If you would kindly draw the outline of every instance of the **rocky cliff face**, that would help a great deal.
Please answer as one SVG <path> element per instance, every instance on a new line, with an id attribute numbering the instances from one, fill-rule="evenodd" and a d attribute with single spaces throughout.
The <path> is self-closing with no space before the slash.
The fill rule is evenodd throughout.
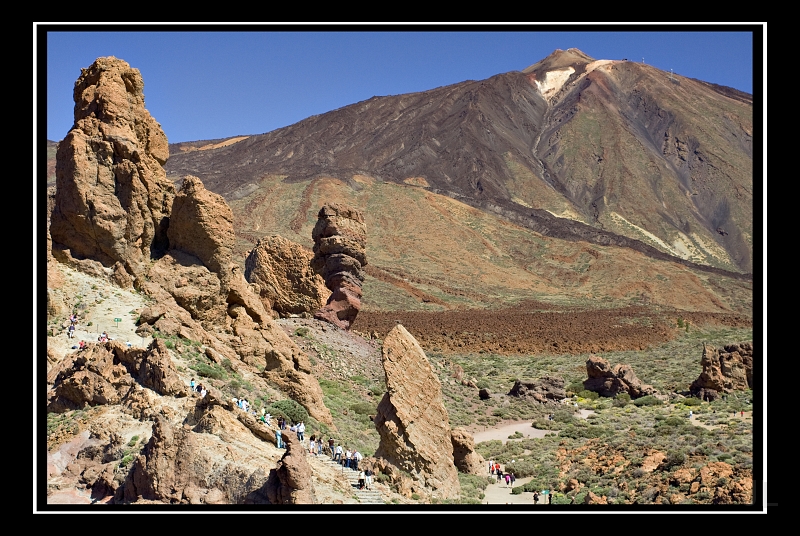
<path id="1" fill-rule="evenodd" d="M 374 458 L 383 459 L 409 473 L 440 498 L 456 498 L 461 490 L 454 460 L 452 436 L 447 411 L 442 401 L 441 385 L 424 352 L 414 338 L 403 326 L 398 324 L 383 340 L 382 361 L 386 377 L 387 391 L 378 406 L 374 422 L 381 439 Z"/>
<path id="2" fill-rule="evenodd" d="M 343 329 L 349 329 L 361 307 L 361 288 L 365 276 L 362 268 L 367 265 L 366 252 L 366 227 L 363 215 L 357 210 L 338 204 L 324 205 L 318 215 L 318 221 L 313 231 L 314 249 L 313 267 L 325 279 L 325 284 L 332 292 L 326 305 L 314 313 L 315 318 L 327 321 Z"/>
<path id="3" fill-rule="evenodd" d="M 74 87 L 75 121 L 73 128 L 59 144 L 57 156 L 56 179 L 57 195 L 50 228 L 54 250 L 63 258 L 98 260 L 104 267 L 111 267 L 118 263 L 130 276 L 139 277 L 152 251 L 163 251 L 167 246 L 166 228 L 175 190 L 163 167 L 169 156 L 167 139 L 160 126 L 144 107 L 143 81 L 140 72 L 125 62 L 113 57 L 98 58 L 89 68 L 83 70 Z"/>
<path id="4" fill-rule="evenodd" d="M 277 235 L 261 238 L 247 256 L 245 262 L 245 276 L 248 282 L 258 286 L 258 293 L 265 307 L 273 310 L 285 317 L 294 314 L 310 314 L 324 306 L 330 294 L 321 276 L 313 271 L 311 267 L 312 253 L 301 246 Z"/>

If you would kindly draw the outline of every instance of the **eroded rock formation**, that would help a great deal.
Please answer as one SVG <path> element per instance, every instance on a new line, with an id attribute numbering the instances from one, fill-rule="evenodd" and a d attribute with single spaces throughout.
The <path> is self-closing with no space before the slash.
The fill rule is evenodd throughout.
<path id="1" fill-rule="evenodd" d="M 454 462 L 458 470 L 463 473 L 479 475 L 485 475 L 486 460 L 474 450 L 474 437 L 468 432 L 461 428 L 455 428 L 451 432 Z"/>
<path id="2" fill-rule="evenodd" d="M 314 317 L 331 323 L 343 329 L 349 329 L 361 307 L 362 285 L 364 278 L 363 267 L 367 265 L 366 252 L 366 227 L 363 215 L 357 210 L 338 204 L 325 204 L 318 214 L 318 221 L 311 235 L 315 243 L 312 266 L 316 272 L 321 274 L 328 289 L 332 291 L 326 305 L 314 313 Z"/>
<path id="3" fill-rule="evenodd" d="M 330 293 L 322 276 L 314 272 L 311 267 L 311 261 L 314 255 L 302 246 L 282 237 L 276 235 L 261 238 L 245 259 L 245 278 L 249 283 L 258 285 L 258 293 L 265 308 L 274 310 L 284 317 L 294 314 L 312 313 L 325 306 Z"/>
<path id="4" fill-rule="evenodd" d="M 540 403 L 555 402 L 562 400 L 566 397 L 565 383 L 563 379 L 558 377 L 546 376 L 536 380 L 528 381 L 516 380 L 514 385 L 507 395 L 535 400 Z"/>
<path id="5" fill-rule="evenodd" d="M 162 340 L 155 340 L 148 349 L 128 348 L 117 340 L 101 343 L 91 343 L 83 350 L 75 352 L 58 362 L 48 373 L 49 392 L 47 406 L 49 412 L 61 412 L 96 405 L 123 404 L 140 385 L 163 395 L 186 396 L 187 390 L 177 373 Z"/>
<path id="6" fill-rule="evenodd" d="M 386 380 L 387 390 L 377 408 L 377 416 L 373 419 L 381 439 L 374 458 L 382 458 L 410 474 L 439 498 L 454 498 L 461 492 L 454 459 L 452 437 L 447 411 L 442 400 L 441 385 L 417 340 L 400 323 L 388 333 L 383 342 L 382 359 Z"/>
<path id="7" fill-rule="evenodd" d="M 583 382 L 584 388 L 605 397 L 612 397 L 623 392 L 629 394 L 633 399 L 648 395 L 656 394 L 657 390 L 653 387 L 642 382 L 635 374 L 633 370 L 629 365 L 619 364 L 611 366 L 608 361 L 597 356 L 591 355 L 586 362 L 588 379 Z"/>
<path id="8" fill-rule="evenodd" d="M 74 127 L 58 145 L 56 173 L 56 196 L 50 225 L 53 253 L 62 259 L 93 259 L 109 269 L 117 263 L 131 276 L 137 277 L 154 250 L 164 250 L 167 246 L 166 231 L 174 190 L 163 167 L 169 156 L 167 139 L 160 126 L 144 107 L 143 81 L 139 70 L 114 57 L 98 58 L 88 69 L 83 69 L 74 87 L 75 115 Z"/>
<path id="9" fill-rule="evenodd" d="M 295 433 L 286 433 L 282 436 L 286 444 L 286 452 L 278 464 L 277 468 L 271 471 L 267 482 L 264 488 L 266 496 L 271 504 L 315 504 L 316 500 L 311 477 L 312 471 L 306 456 L 306 452 Z"/>
<path id="10" fill-rule="evenodd" d="M 246 459 L 237 459 L 232 449 L 221 440 L 220 435 L 196 432 L 187 426 L 173 425 L 164 417 L 156 416 L 151 438 L 133 462 L 133 466 L 124 483 L 115 491 L 114 502 L 119 503 L 150 501 L 171 503 L 210 504 L 234 504 L 255 503 L 266 504 L 267 500 L 262 489 L 268 478 L 267 472 L 261 467 L 248 463 Z M 216 406 L 215 416 L 205 415 L 215 420 L 217 427 L 226 429 L 228 434 L 248 437 L 242 426 L 230 412 Z M 199 424 L 195 429 L 203 430 Z"/>
<path id="11" fill-rule="evenodd" d="M 720 348 L 713 347 L 704 343 L 701 361 L 702 371 L 700 375 L 690 386 L 690 390 L 693 395 L 708 399 L 713 399 L 717 393 L 724 393 L 751 388 L 753 384 L 753 347 L 752 342 L 741 342 L 737 344 L 730 344 Z"/>

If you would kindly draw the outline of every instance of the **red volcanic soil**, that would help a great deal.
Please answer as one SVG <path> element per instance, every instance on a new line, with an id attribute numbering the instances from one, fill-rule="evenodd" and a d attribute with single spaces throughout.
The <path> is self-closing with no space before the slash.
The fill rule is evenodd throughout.
<path id="1" fill-rule="evenodd" d="M 654 310 L 644 307 L 592 310 L 572 310 L 539 303 L 529 303 L 512 308 L 493 310 L 460 310 L 436 312 L 360 312 L 352 328 L 361 333 L 374 333 L 381 339 L 398 321 L 411 332 L 426 351 L 467 353 L 483 351 L 502 355 L 517 354 L 573 354 L 633 350 L 643 350 L 650 346 L 671 340 L 675 336 L 677 317 L 697 327 L 712 324 L 741 327 L 752 326 L 752 320 L 744 315 Z"/>

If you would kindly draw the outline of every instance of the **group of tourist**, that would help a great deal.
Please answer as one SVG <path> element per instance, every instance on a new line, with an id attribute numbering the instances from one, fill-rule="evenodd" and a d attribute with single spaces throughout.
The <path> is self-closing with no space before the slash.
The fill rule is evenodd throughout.
<path id="1" fill-rule="evenodd" d="M 499 462 L 495 462 L 494 460 L 490 460 L 488 465 L 489 469 L 489 475 L 497 475 L 497 481 L 500 482 L 505 478 L 506 486 L 512 486 L 516 479 L 513 472 L 504 473 L 500 466 Z"/>
<path id="2" fill-rule="evenodd" d="M 206 396 L 207 392 L 206 388 L 201 384 L 196 382 L 194 378 L 192 378 L 190 382 L 191 391 L 199 393 L 201 398 L 203 398 Z"/>

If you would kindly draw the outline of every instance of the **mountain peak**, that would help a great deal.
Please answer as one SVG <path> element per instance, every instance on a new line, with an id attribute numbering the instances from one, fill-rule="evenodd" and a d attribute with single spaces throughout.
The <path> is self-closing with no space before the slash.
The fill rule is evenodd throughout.
<path id="1" fill-rule="evenodd" d="M 557 49 L 545 58 L 538 62 L 524 69 L 522 72 L 526 73 L 548 71 L 565 69 L 569 67 L 575 67 L 579 65 L 586 65 L 596 60 L 576 48 L 570 48 L 566 50 Z"/>

